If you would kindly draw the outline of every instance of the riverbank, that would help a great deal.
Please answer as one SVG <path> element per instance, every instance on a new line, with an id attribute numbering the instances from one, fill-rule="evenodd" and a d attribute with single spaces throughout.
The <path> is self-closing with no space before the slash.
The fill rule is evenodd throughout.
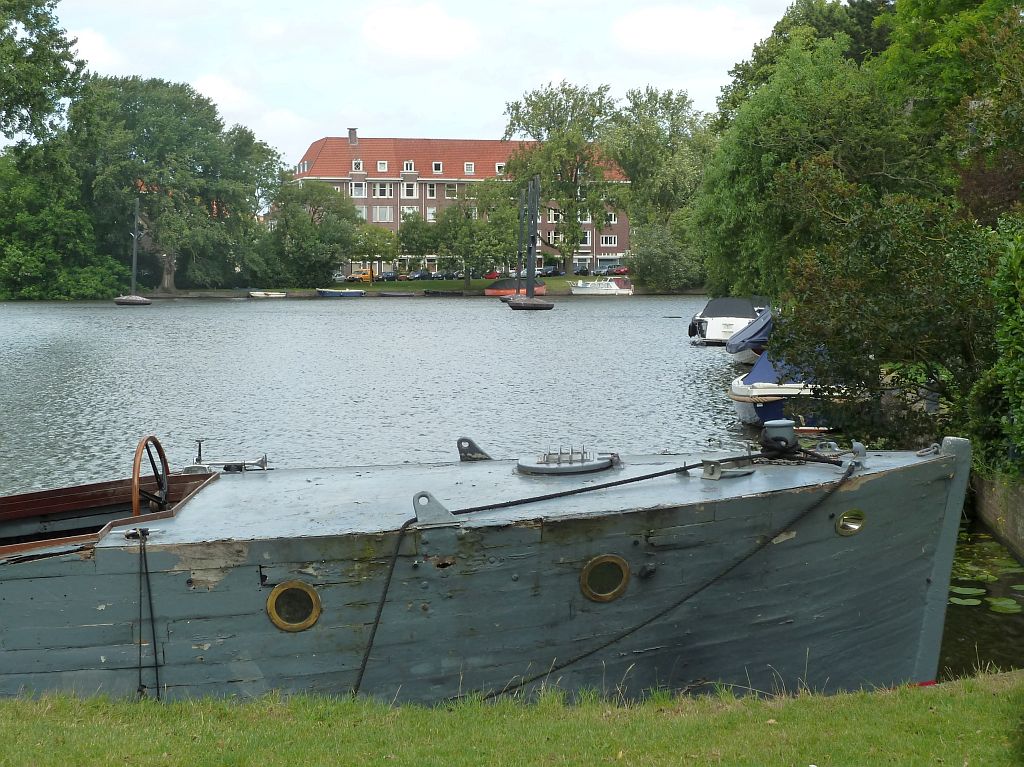
<path id="1" fill-rule="evenodd" d="M 342 698 L 266 697 L 245 702 L 208 699 L 167 704 L 49 696 L 0 702 L 0 728 L 5 744 L 0 763 L 44 765 L 175 764 L 205 765 L 416 764 L 459 766 L 552 764 L 557 765 L 816 765 L 925 764 L 1008 766 L 1024 763 L 1024 672 L 976 676 L 936 686 L 830 696 L 802 695 L 769 699 L 738 698 L 727 692 L 700 699 L 659 695 L 642 704 L 627 704 L 593 695 L 571 706 L 553 692 L 531 705 L 518 700 L 489 703 L 473 700 L 430 708 Z"/>

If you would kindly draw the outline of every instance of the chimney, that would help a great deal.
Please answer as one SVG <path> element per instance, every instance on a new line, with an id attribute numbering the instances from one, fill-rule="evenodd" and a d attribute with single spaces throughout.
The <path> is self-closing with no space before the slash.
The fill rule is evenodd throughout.
<path id="1" fill-rule="evenodd" d="M 348 139 L 349 145 L 353 146 L 358 145 L 357 128 L 348 128 Z"/>

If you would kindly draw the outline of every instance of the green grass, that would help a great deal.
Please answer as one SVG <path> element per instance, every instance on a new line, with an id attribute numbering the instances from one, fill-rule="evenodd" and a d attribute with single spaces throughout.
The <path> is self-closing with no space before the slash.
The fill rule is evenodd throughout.
<path id="1" fill-rule="evenodd" d="M 966 679 L 937 686 L 824 697 L 808 695 L 767 700 L 721 695 L 698 699 L 657 695 L 643 704 L 629 705 L 586 696 L 577 705 L 567 705 L 559 694 L 546 694 L 536 703 L 470 701 L 443 707 L 391 706 L 377 702 L 309 697 L 269 697 L 247 702 L 204 700 L 166 704 L 50 696 L 0 702 L 0 765 L 443 765 L 447 767 L 494 765 L 828 765 L 1021 765 L 1024 761 L 1024 671 Z"/>

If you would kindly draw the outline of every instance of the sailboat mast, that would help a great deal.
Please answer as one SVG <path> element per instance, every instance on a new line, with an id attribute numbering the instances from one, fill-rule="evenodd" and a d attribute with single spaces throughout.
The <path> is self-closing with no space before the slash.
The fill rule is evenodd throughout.
<path id="1" fill-rule="evenodd" d="M 138 226 L 139 222 L 139 198 L 136 197 L 134 203 L 134 219 L 132 249 L 132 267 L 130 295 L 136 295 L 137 256 Z"/>

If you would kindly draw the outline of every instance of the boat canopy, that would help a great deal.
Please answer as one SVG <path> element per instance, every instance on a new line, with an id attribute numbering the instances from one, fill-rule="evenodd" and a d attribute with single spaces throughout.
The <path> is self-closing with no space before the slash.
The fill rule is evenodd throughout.
<path id="1" fill-rule="evenodd" d="M 768 341 L 773 330 L 774 318 L 773 310 L 766 308 L 749 324 L 732 335 L 726 342 L 726 349 L 728 353 L 735 354 L 746 349 L 762 349 Z"/>
<path id="2" fill-rule="evenodd" d="M 807 383 L 806 379 L 794 368 L 772 358 L 767 351 L 760 355 L 748 373 L 742 378 L 742 382 L 747 385 L 758 383 L 778 384 L 787 383 Z"/>
<path id="3" fill-rule="evenodd" d="M 700 317 L 705 319 L 714 317 L 753 318 L 757 317 L 757 311 L 753 302 L 750 298 L 722 297 L 710 299 L 704 308 L 700 313 Z"/>

